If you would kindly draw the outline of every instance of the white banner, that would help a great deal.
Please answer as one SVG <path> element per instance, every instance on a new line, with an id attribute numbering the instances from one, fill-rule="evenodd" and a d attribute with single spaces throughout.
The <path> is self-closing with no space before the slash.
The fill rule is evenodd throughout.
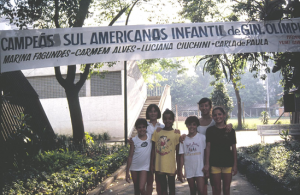
<path id="1" fill-rule="evenodd" d="M 116 61 L 149 59 L 154 58 L 166 58 L 184 56 L 207 55 L 230 53 L 271 52 L 300 52 L 300 19 L 289 19 L 291 20 L 259 22 L 232 22 L 210 23 L 189 23 L 154 25 L 118 26 L 106 27 L 91 27 L 56 29 L 48 29 L 26 30 L 17 31 L 13 30 L 5 31 L 0 31 L 1 61 L 1 72 L 37 68 L 90 63 Z"/>

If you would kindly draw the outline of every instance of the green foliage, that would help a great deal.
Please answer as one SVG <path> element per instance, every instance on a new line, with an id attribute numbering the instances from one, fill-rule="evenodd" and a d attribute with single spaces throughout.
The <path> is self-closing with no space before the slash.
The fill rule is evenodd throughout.
<path id="1" fill-rule="evenodd" d="M 89 146 L 93 145 L 94 143 L 93 137 L 88 134 L 90 133 L 86 132 L 85 131 L 85 136 L 86 144 Z"/>
<path id="2" fill-rule="evenodd" d="M 277 195 L 281 194 L 290 195 L 294 195 L 299 194 L 300 190 L 299 182 L 300 180 L 300 143 L 295 141 L 288 143 L 283 142 L 271 144 L 259 144 L 248 147 L 247 148 L 243 147 L 238 149 L 238 168 L 241 173 L 246 174 L 247 178 L 261 189 L 267 193 Z"/>
<path id="3" fill-rule="evenodd" d="M 86 194 L 89 189 L 95 186 L 120 167 L 125 161 L 127 157 L 129 148 L 126 146 L 112 146 L 109 153 L 114 153 L 110 155 L 108 154 L 89 156 L 80 153 L 76 151 L 60 150 L 41 153 L 33 158 L 24 171 L 20 172 L 8 172 L 4 173 L 6 180 L 4 187 L 4 194 Z"/>
<path id="4" fill-rule="evenodd" d="M 158 82 L 162 86 L 168 85 L 171 87 L 170 90 L 173 105 L 186 106 L 195 105 L 203 97 L 209 97 L 210 94 L 213 88 L 210 84 L 211 81 L 213 81 L 213 77 L 209 75 L 203 75 L 202 70 L 200 66 L 195 68 L 195 74 L 190 74 L 192 73 L 185 72 L 181 74 L 178 74 L 177 70 L 173 69 L 174 70 L 165 70 L 161 72 L 162 76 L 168 80 Z"/>
<path id="5" fill-rule="evenodd" d="M 291 136 L 289 134 L 289 129 L 285 130 L 281 130 L 283 131 L 280 133 L 279 132 L 280 138 L 284 139 L 285 143 L 287 144 L 290 139 Z"/>
<path id="6" fill-rule="evenodd" d="M 149 59 L 138 61 L 137 63 L 145 81 L 146 82 L 147 82 L 149 87 L 153 87 L 154 85 L 158 85 L 159 87 L 159 82 L 164 81 L 167 79 L 162 76 L 161 71 L 166 71 L 177 70 L 177 73 L 180 74 L 187 70 L 182 66 L 181 62 L 174 59 L 167 59 L 163 58 L 165 59 Z"/>
<path id="7" fill-rule="evenodd" d="M 7 141 L 5 142 L 5 146 L 6 150 L 5 153 L 5 159 L 4 160 L 6 168 L 12 168 L 11 165 L 13 165 L 15 169 L 16 168 L 21 168 L 26 160 L 37 154 L 42 148 L 41 143 L 42 140 L 40 138 L 31 128 L 27 123 L 28 123 L 31 118 L 32 117 L 27 114 L 25 114 L 21 112 L 18 116 L 14 116 L 15 120 L 16 118 L 17 123 L 13 125 L 15 129 L 15 131 L 9 135 Z"/>
<path id="8" fill-rule="evenodd" d="M 262 123 L 264 124 L 268 124 L 269 123 L 269 119 L 270 119 L 269 115 L 267 111 L 262 111 L 261 113 L 261 117 L 260 118 Z"/>
<path id="9" fill-rule="evenodd" d="M 212 0 L 192 0 L 194 1 L 186 0 L 182 0 L 178 1 L 180 2 L 183 8 L 181 9 L 183 10 L 178 13 L 185 18 L 190 20 L 192 22 L 206 22 L 206 18 L 207 20 L 209 15 L 211 19 L 215 19 L 217 17 L 216 16 L 220 15 L 220 11 L 217 8 L 217 3 L 220 3 L 225 1 L 223 0 L 214 1 Z"/>
<path id="10" fill-rule="evenodd" d="M 246 71 L 241 77 L 239 90 L 241 99 L 244 105 L 245 112 L 249 114 L 250 114 L 250 109 L 256 104 L 265 104 L 266 90 L 263 85 L 258 79 L 254 78 L 252 73 L 248 71 Z M 235 106 L 233 110 L 233 113 L 237 113 L 237 109 L 235 89 L 232 85 L 227 85 L 229 95 L 230 95 L 235 103 Z M 276 104 L 276 100 L 272 101 L 270 100 L 270 105 Z M 273 95 L 274 99 L 279 96 L 275 96 L 280 93 L 277 89 L 274 93 L 278 92 L 274 97 Z M 277 83 L 278 85 L 279 80 L 278 78 Z M 252 114 L 254 110 L 252 108 Z M 272 90 L 269 90 L 273 92 L 273 87 Z"/>
<path id="11" fill-rule="evenodd" d="M 219 106 L 223 107 L 227 115 L 226 118 L 226 122 L 229 118 L 229 114 L 228 113 L 232 111 L 233 105 L 232 99 L 229 96 L 227 92 L 227 90 L 224 84 L 220 82 L 216 83 L 215 82 L 214 88 L 211 94 L 211 99 L 214 106 Z"/>
<path id="12" fill-rule="evenodd" d="M 246 15 L 248 21 L 274 20 L 288 19 L 300 17 L 300 1 L 286 1 L 282 0 L 270 1 L 272 0 L 256 1 L 247 0 L 245 1 L 239 1 L 233 5 L 233 11 L 237 17 L 243 16 L 244 18 Z M 283 53 L 274 53 L 273 58 L 275 61 L 275 65 L 272 70 L 273 73 L 280 71 L 283 78 L 281 83 L 284 87 L 284 91 L 287 93 L 293 88 L 299 89 L 300 83 L 300 79 L 299 75 L 300 73 L 300 69 L 297 65 L 300 57 L 298 52 L 294 53 L 285 52 Z M 260 63 L 255 63 L 253 68 L 259 68 L 267 65 Z"/>

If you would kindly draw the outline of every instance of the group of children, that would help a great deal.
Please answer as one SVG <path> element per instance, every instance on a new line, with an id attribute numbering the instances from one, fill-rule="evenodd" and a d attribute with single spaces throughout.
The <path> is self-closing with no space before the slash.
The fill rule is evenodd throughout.
<path id="1" fill-rule="evenodd" d="M 155 172 L 156 190 L 158 195 L 175 194 L 175 175 L 183 183 L 184 174 L 189 184 L 190 194 L 207 194 L 207 178 L 210 178 L 210 182 L 212 186 L 213 194 L 217 195 L 221 194 L 221 180 L 223 180 L 223 195 L 230 194 L 230 186 L 232 175 L 237 174 L 236 141 L 235 132 L 232 128 L 232 124 L 226 125 L 225 121 L 226 114 L 222 107 L 217 107 L 212 110 L 212 104 L 208 98 L 203 98 L 198 102 L 202 117 L 199 119 L 195 116 L 191 116 L 186 119 L 185 123 L 188 129 L 188 135 L 180 135 L 180 130 L 174 130 L 172 126 L 176 117 L 172 111 L 167 109 L 162 116 L 164 125 L 159 123 L 158 119 L 162 117 L 158 106 L 154 104 L 149 105 L 146 112 L 146 117 L 149 121 L 145 119 L 138 119 L 135 124 L 138 135 L 130 140 L 130 149 L 127 162 L 126 177 L 126 181 L 130 182 L 130 178 L 129 169 L 131 172 L 131 177 L 133 181 L 135 194 L 150 195 L 153 190 L 153 175 Z M 183 175 L 183 165 L 186 170 Z M 211 109 L 213 114 L 211 119 Z"/>

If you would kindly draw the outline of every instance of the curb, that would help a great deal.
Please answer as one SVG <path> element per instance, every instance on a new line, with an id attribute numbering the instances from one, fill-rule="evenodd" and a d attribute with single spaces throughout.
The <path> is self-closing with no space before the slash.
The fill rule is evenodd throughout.
<path id="1" fill-rule="evenodd" d="M 123 165 L 109 177 L 106 179 L 94 189 L 89 192 L 88 194 L 91 195 L 99 195 L 104 191 L 106 190 L 108 186 L 118 178 L 118 176 L 122 174 L 126 169 L 126 165 L 127 167 L 126 163 L 125 165 Z"/>

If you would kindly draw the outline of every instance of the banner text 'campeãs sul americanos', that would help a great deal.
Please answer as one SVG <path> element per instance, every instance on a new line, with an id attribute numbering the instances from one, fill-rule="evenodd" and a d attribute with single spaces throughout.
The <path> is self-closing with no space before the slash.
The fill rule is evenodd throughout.
<path id="1" fill-rule="evenodd" d="M 291 19 L 291 20 L 257 22 L 233 22 L 211 23 L 187 23 L 177 24 L 122 26 L 98 27 L 69 28 L 61 29 L 40 29 L 15 31 L 17 30 L 0 31 L 1 65 L 1 72 L 5 72 L 26 69 L 90 63 L 158 58 L 164 58 L 184 56 L 207 55 L 230 53 L 271 52 L 300 52 L 300 19 Z"/>

